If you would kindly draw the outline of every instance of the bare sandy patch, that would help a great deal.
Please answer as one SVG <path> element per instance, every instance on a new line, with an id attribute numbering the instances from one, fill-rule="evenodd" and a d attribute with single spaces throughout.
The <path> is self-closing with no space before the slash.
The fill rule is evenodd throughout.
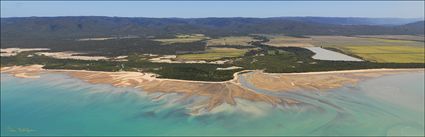
<path id="1" fill-rule="evenodd" d="M 265 44 L 276 47 L 314 47 L 314 45 L 312 43 L 312 38 L 302 38 L 286 36 L 274 35 L 267 35 L 268 39 L 269 37 L 269 42 L 266 42 Z"/>
<path id="2" fill-rule="evenodd" d="M 101 41 L 106 40 L 119 39 L 123 39 L 136 38 L 140 38 L 137 36 L 124 36 L 122 37 L 106 37 L 90 38 L 83 38 L 75 40 L 77 41 Z"/>
<path id="3" fill-rule="evenodd" d="M 254 85 L 258 88 L 279 92 L 286 91 L 292 91 L 305 89 L 316 90 L 325 90 L 337 88 L 341 87 L 348 84 L 354 84 L 364 79 L 377 77 L 390 74 L 395 74 L 405 72 L 424 72 L 424 69 L 368 69 L 364 70 L 358 70 L 336 71 L 320 72 L 298 73 L 275 73 L 277 74 L 269 73 L 264 73 L 260 71 L 256 71 L 248 74 L 243 74 L 246 76 L 246 80 Z"/>
<path id="4" fill-rule="evenodd" d="M 1 67 L 1 73 L 7 73 L 19 78 L 39 78 L 40 74 L 44 72 L 45 71 L 41 68 L 44 66 L 40 65 L 33 65 L 29 66 L 17 66 L 5 67 Z"/>
<path id="5" fill-rule="evenodd" d="M 51 50 L 48 48 L 6 48 L 4 49 L 0 49 L 0 56 L 4 57 L 9 56 L 15 56 L 19 53 L 29 51 L 40 51 Z"/>
<path id="6" fill-rule="evenodd" d="M 68 52 L 69 51 L 65 52 L 38 52 L 34 54 L 38 55 L 42 55 L 58 59 L 68 59 L 85 60 L 106 60 L 110 59 L 110 58 L 102 56 L 82 56 L 80 55 L 84 53 L 72 52 Z"/>
<path id="7" fill-rule="evenodd" d="M 230 67 L 222 68 L 218 68 L 215 70 L 229 70 L 242 69 L 242 67 L 232 66 Z"/>

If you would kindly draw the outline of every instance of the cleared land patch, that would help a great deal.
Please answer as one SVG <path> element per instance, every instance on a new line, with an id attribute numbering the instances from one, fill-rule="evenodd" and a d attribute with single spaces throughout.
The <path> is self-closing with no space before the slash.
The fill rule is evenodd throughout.
<path id="1" fill-rule="evenodd" d="M 425 56 L 424 49 L 423 47 L 403 46 L 349 46 L 342 48 L 349 52 L 359 56 L 367 60 L 372 61 L 380 62 L 385 63 L 383 62 L 405 63 L 424 63 Z"/>
<path id="2" fill-rule="evenodd" d="M 189 60 L 215 60 L 228 57 L 236 57 L 243 56 L 248 50 L 249 49 L 245 49 L 227 48 L 211 48 L 206 50 L 206 53 L 192 54 L 186 54 L 178 55 L 177 57 L 178 59 Z"/>
<path id="3" fill-rule="evenodd" d="M 0 56 L 4 57 L 9 56 L 15 56 L 19 53 L 29 51 L 38 51 L 51 50 L 47 48 L 6 48 L 4 49 L 0 49 Z"/>
<path id="4" fill-rule="evenodd" d="M 424 63 L 424 42 L 417 41 L 396 39 L 372 38 L 357 37 L 335 36 L 310 36 L 314 45 L 323 47 L 328 48 L 334 48 L 338 50 L 347 54 L 355 56 L 360 57 L 366 60 L 371 61 L 383 63 Z"/>
<path id="5" fill-rule="evenodd" d="M 270 41 L 266 43 L 265 44 L 276 47 L 313 47 L 312 40 L 312 38 L 295 37 L 278 35 L 265 35 Z"/>
<path id="6" fill-rule="evenodd" d="M 110 59 L 110 58 L 103 56 L 82 56 L 80 55 L 85 53 L 71 52 L 36 52 L 38 53 L 34 53 L 37 55 L 50 57 L 58 59 L 67 59 L 84 60 L 106 60 Z"/>
<path id="7" fill-rule="evenodd" d="M 403 40 L 420 41 L 425 41 L 425 37 L 422 35 L 360 35 L 358 37 L 376 38 L 387 39 L 399 40 Z"/>
<path id="8" fill-rule="evenodd" d="M 255 41 L 259 41 L 251 37 L 247 36 L 239 36 L 241 37 L 233 36 L 230 37 L 224 37 L 213 39 L 208 40 L 207 42 L 207 46 L 251 46 L 250 42 Z"/>
<path id="9" fill-rule="evenodd" d="M 154 39 L 154 41 L 162 42 L 160 43 L 163 45 L 165 45 L 177 43 L 188 43 L 204 40 L 209 38 L 202 34 L 191 34 L 189 35 L 176 35 L 176 37 L 175 38 L 165 39 Z"/>
<path id="10" fill-rule="evenodd" d="M 369 45 L 378 46 L 417 46 L 422 47 L 424 46 L 424 42 L 413 41 L 407 40 L 393 40 L 389 39 L 371 38 L 350 37 L 344 36 L 310 36 L 312 39 L 311 44 L 316 45 L 314 46 L 333 47 L 356 46 L 371 46 Z"/>

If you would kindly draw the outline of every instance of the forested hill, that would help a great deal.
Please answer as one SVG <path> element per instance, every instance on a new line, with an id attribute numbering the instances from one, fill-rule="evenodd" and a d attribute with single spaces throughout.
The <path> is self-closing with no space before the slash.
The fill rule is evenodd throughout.
<path id="1" fill-rule="evenodd" d="M 266 34 L 308 35 L 359 35 L 404 34 L 424 34 L 423 21 L 419 22 L 401 25 L 349 25 L 335 21 L 330 18 L 326 21 L 327 18 L 320 18 L 320 22 L 315 22 L 310 19 L 300 17 L 296 19 L 292 18 L 201 18 L 139 18 L 117 17 L 104 17 L 89 16 L 85 17 L 34 17 L 12 18 L 1 18 L 1 35 L 2 39 L 7 38 L 56 38 L 60 37 L 67 38 L 99 37 L 103 36 L 124 35 L 135 35 L 143 37 L 153 36 L 158 37 L 170 37 L 177 33 L 201 33 L 210 36 L 240 35 L 255 34 L 261 33 Z M 369 17 L 367 22 L 371 22 Z M 356 20 L 358 23 L 361 18 Z"/>
<path id="2" fill-rule="evenodd" d="M 399 26 L 398 25 L 398 29 L 414 33 L 419 34 L 424 34 L 425 28 L 425 22 L 423 21 L 417 21 L 419 22 L 415 22 Z"/>
<path id="3" fill-rule="evenodd" d="M 391 26 L 402 25 L 419 21 L 424 20 L 420 18 L 368 18 L 348 17 L 283 17 L 284 19 L 295 20 L 306 22 L 317 23 L 329 24 L 340 25 L 374 25 Z"/>

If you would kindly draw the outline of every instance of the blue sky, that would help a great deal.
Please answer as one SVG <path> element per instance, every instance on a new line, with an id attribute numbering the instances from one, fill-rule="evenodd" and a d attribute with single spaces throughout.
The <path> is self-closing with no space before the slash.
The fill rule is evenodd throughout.
<path id="1" fill-rule="evenodd" d="M 34 1 L 30 2 L 26 1 L 1 1 L 1 17 L 17 17 L 40 16 L 111 16 L 134 17 L 178 17 L 187 18 L 210 17 L 269 17 L 292 16 L 316 16 L 339 17 L 385 17 L 424 18 L 424 1 L 345 1 L 270 1 L 266 2 L 252 1 L 159 1 L 127 1 L 123 2 L 105 1 L 93 1 L 89 2 L 85 1 Z"/>

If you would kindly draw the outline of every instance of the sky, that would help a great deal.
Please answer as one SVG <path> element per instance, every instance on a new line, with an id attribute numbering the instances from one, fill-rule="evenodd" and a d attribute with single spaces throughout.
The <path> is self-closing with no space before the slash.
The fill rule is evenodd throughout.
<path id="1" fill-rule="evenodd" d="M 119 2 L 115 1 L 1 1 L 1 17 L 9 17 L 50 16 L 108 16 L 131 17 L 156 17 L 160 18 L 165 17 L 195 18 L 206 17 L 272 17 L 295 16 L 310 16 L 333 17 L 386 17 L 409 18 L 424 18 L 424 1 L 268 1 L 264 2 L 256 1 L 123 1 Z"/>

